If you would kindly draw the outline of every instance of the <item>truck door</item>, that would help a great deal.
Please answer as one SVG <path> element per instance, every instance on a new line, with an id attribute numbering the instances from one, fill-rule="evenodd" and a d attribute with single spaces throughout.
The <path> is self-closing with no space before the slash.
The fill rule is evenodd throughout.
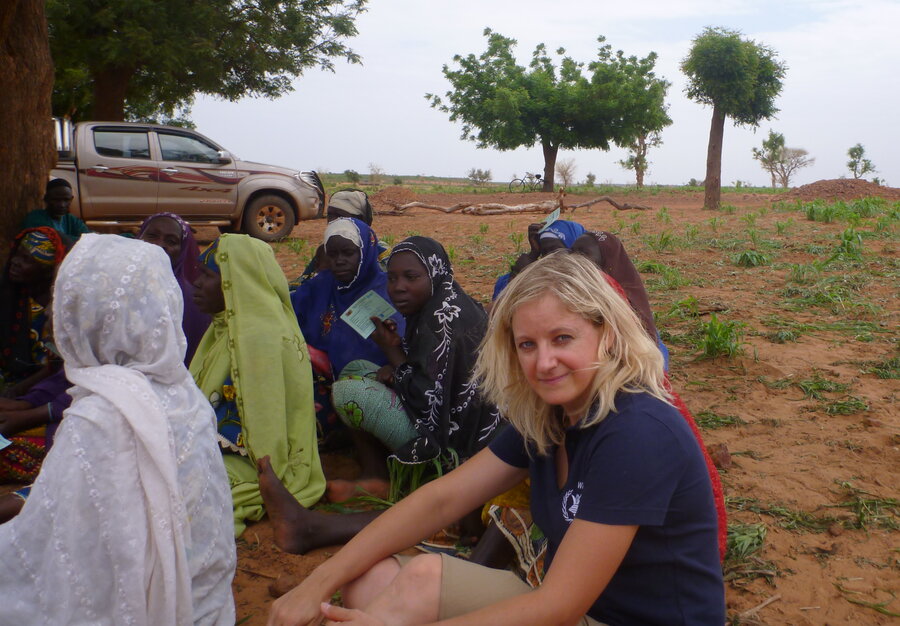
<path id="1" fill-rule="evenodd" d="M 156 129 L 156 134 L 159 140 L 161 158 L 160 164 L 159 210 L 178 214 L 189 220 L 196 217 L 213 218 L 229 218 L 234 214 L 237 201 L 237 189 L 238 177 L 232 158 L 220 158 L 220 148 L 199 135 L 185 131 Z"/>
<path id="2" fill-rule="evenodd" d="M 87 220 L 137 220 L 157 212 L 158 164 L 151 156 L 149 130 L 138 127 L 101 126 L 88 129 L 82 140 L 83 145 L 76 146 L 78 157 L 79 178 L 83 218 Z"/>

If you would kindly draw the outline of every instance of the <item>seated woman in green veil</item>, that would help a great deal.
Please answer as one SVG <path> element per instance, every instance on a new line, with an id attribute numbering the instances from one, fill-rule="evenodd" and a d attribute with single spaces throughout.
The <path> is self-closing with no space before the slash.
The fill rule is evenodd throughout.
<path id="1" fill-rule="evenodd" d="M 305 341 L 300 331 L 289 299 L 287 282 L 268 244 L 245 235 L 224 234 L 201 254 L 201 275 L 195 282 L 194 299 L 200 309 L 213 316 L 213 322 L 200 342 L 189 370 L 213 407 L 218 421 L 218 438 L 224 454 L 234 503 L 235 537 L 243 532 L 247 520 L 260 520 L 265 512 L 259 489 L 256 461 L 267 456 L 276 474 L 297 500 L 307 507 L 317 502 L 326 488 L 318 451 L 311 368 Z"/>

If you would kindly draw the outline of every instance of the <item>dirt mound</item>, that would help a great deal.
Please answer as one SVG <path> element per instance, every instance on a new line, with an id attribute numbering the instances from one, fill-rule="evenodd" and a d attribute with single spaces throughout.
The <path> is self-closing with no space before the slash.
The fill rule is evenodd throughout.
<path id="1" fill-rule="evenodd" d="M 831 180 L 822 180 L 802 186 L 782 195 L 774 196 L 778 201 L 809 201 L 820 199 L 829 201 L 852 200 L 867 197 L 880 197 L 893 201 L 900 201 L 900 189 L 882 186 L 862 179 L 833 179 Z"/>
<path id="2" fill-rule="evenodd" d="M 417 194 L 410 189 L 398 186 L 391 186 L 382 189 L 369 197 L 373 209 L 378 210 L 390 210 L 397 206 L 418 200 Z"/>

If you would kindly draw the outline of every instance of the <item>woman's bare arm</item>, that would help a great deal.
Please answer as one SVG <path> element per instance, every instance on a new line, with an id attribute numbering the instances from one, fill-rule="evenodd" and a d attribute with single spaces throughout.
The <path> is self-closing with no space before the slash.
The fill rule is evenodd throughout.
<path id="1" fill-rule="evenodd" d="M 377 518 L 355 537 L 334 556 L 319 567 L 300 585 L 273 603 L 268 622 L 270 626 L 316 624 L 321 617 L 320 603 L 329 599 L 334 592 L 343 585 L 357 578 L 381 560 L 411 546 L 457 520 L 491 498 L 513 487 L 526 477 L 527 470 L 514 467 L 502 461 L 490 449 L 485 449 L 456 469 L 443 477 L 421 487 Z"/>

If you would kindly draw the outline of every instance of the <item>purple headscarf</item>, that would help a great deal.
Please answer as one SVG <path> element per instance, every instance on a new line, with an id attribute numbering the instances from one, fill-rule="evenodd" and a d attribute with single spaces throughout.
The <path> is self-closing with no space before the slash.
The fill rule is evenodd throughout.
<path id="1" fill-rule="evenodd" d="M 140 228 L 137 238 L 142 238 L 146 229 L 153 220 L 163 217 L 169 218 L 177 222 L 182 230 L 181 249 L 180 254 L 173 266 L 173 272 L 182 290 L 184 302 L 184 311 L 182 326 L 187 342 L 185 364 L 189 365 L 197 346 L 205 332 L 211 322 L 211 317 L 199 310 L 193 299 L 193 283 L 200 274 L 199 263 L 199 249 L 190 225 L 178 215 L 167 212 L 161 212 L 153 215 L 145 219 Z"/>

